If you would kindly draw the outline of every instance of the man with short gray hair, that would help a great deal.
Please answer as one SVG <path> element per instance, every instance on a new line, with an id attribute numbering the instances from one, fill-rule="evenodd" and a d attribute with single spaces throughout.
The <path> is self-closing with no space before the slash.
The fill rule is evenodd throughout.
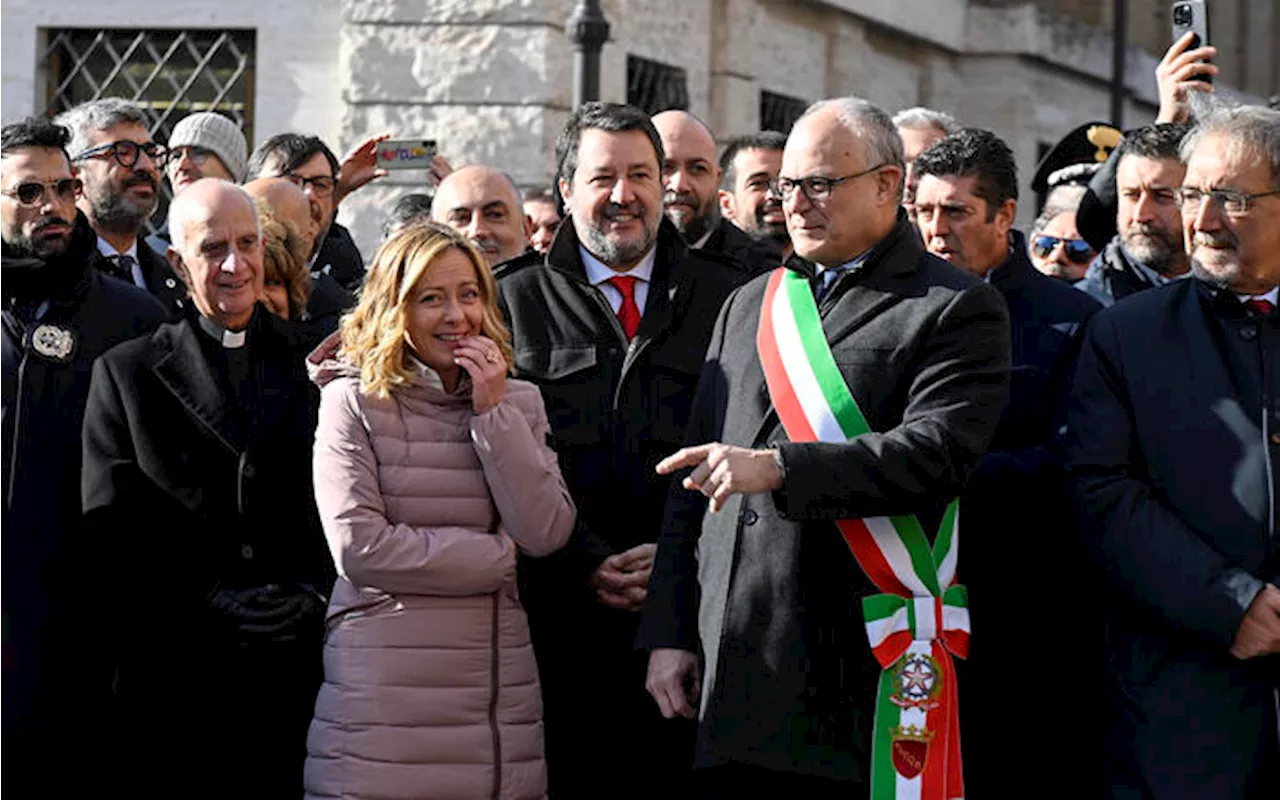
<path id="1" fill-rule="evenodd" d="M 190 288 L 193 314 L 108 351 L 94 365 L 84 422 L 82 492 L 86 523 L 92 530 L 129 532 L 100 545 L 101 596 L 112 610 L 103 616 L 115 643 L 116 695 L 128 711 L 115 752 L 123 759 L 121 796 L 140 798 L 182 797 L 193 798 L 282 798 L 301 794 L 306 732 L 319 686 L 324 610 L 334 576 L 314 500 L 310 464 L 319 393 L 306 375 L 305 356 L 316 339 L 263 308 L 263 243 L 253 201 L 241 186 L 208 177 L 189 186 L 172 204 L 170 262 Z M 163 597 L 143 615 L 131 613 L 145 597 Z"/>
<path id="2" fill-rule="evenodd" d="M 1157 800 L 1271 799 L 1280 783 L 1277 705 L 1280 676 L 1280 469 L 1280 322 L 1280 113 L 1255 106 L 1211 112 L 1181 143 L 1186 172 L 1176 193 L 1192 277 L 1133 295 L 1095 316 L 1082 350 L 1068 422 L 1068 472 L 1081 513 L 1081 532 L 1108 577 L 1107 676 L 1114 701 L 1105 720 L 1109 798 Z"/>
<path id="3" fill-rule="evenodd" d="M 59 115 L 56 121 L 71 131 L 72 139 L 68 151 L 84 188 L 79 204 L 98 236 L 98 249 L 104 258 L 98 263 L 106 273 L 151 292 L 173 315 L 181 314 L 185 301 L 185 289 L 160 256 L 140 236 L 144 226 L 156 208 L 160 185 L 160 170 L 165 160 L 166 149 L 154 141 L 149 128 L 151 122 L 146 112 L 135 104 L 119 98 L 106 98 L 82 104 Z"/>
<path id="4" fill-rule="evenodd" d="M 914 198 L 918 180 L 913 165 L 918 155 L 940 139 L 958 131 L 961 127 L 954 117 L 944 112 L 918 106 L 903 110 L 894 115 L 893 122 L 903 142 L 906 171 L 903 203 L 911 223 L 915 224 Z"/>
<path id="5" fill-rule="evenodd" d="M 657 471 L 683 480 L 668 497 L 637 647 L 649 652 L 647 687 L 664 715 L 700 719 L 696 760 L 702 797 L 864 798 L 872 784 L 896 780 L 885 746 L 901 732 L 874 714 L 879 667 L 863 628 L 863 596 L 894 591 L 861 555 L 855 556 L 834 524 L 918 513 L 927 531 L 939 531 L 942 510 L 962 488 L 994 434 L 1005 401 L 1010 359 L 1010 331 L 1005 303 L 995 288 L 927 253 L 900 206 L 904 168 L 901 141 L 888 114 L 864 99 L 844 98 L 817 102 L 797 121 L 786 143 L 777 185 L 795 254 L 783 267 L 742 287 L 726 302 L 712 335 L 685 440 L 692 443 L 657 464 Z M 913 659 L 897 649 L 888 662 L 933 685 L 942 686 L 950 659 Z M 945 651 L 935 636 L 942 622 L 924 620 L 915 652 Z M 921 725 L 903 747 L 911 751 L 927 736 L 946 753 L 948 732 Z M 921 703 L 954 701 L 931 689 Z M 940 773 L 919 778 L 919 768 L 907 779 L 946 781 Z M 962 786 L 950 785 L 946 797 L 963 796 Z"/>

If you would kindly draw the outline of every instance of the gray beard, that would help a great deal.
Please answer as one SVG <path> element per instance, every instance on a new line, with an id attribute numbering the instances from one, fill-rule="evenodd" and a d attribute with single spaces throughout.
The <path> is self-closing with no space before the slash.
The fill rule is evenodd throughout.
<path id="1" fill-rule="evenodd" d="M 137 235 L 145 221 L 149 218 L 156 206 L 155 198 L 150 203 L 138 204 L 129 199 L 124 193 L 114 194 L 109 189 L 104 193 L 85 191 L 90 208 L 90 215 L 96 227 L 115 233 Z"/>
<path id="2" fill-rule="evenodd" d="M 693 218 L 683 225 L 674 217 L 668 217 L 684 237 L 687 242 L 692 245 L 702 239 L 715 225 L 718 221 L 718 216 L 714 210 L 707 214 Z"/>
<path id="3" fill-rule="evenodd" d="M 656 231 L 650 228 L 644 219 L 640 217 L 644 231 L 643 239 L 633 244 L 622 244 L 612 241 L 598 228 L 590 224 L 585 226 L 579 235 L 583 243 L 590 253 L 607 265 L 612 266 L 633 262 L 645 255 L 653 245 L 656 239 Z"/>
<path id="4" fill-rule="evenodd" d="M 1133 258 L 1147 267 L 1162 275 L 1170 275 L 1175 267 L 1175 252 L 1173 247 L 1166 241 L 1147 235 L 1131 237 L 1122 237 L 1122 241 L 1126 250 Z M 1152 242 L 1160 242 L 1156 247 L 1150 246 Z"/>

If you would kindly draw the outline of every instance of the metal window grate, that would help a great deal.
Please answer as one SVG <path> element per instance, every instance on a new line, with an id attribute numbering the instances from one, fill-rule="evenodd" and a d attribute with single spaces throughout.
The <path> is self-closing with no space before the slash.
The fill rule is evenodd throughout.
<path id="1" fill-rule="evenodd" d="M 808 102 L 802 99 L 762 90 L 760 94 L 760 129 L 778 131 L 784 133 L 789 133 L 796 120 L 801 116 L 808 106 Z"/>
<path id="2" fill-rule="evenodd" d="M 157 140 L 166 143 L 176 123 L 190 112 L 215 111 L 223 114 L 240 126 L 248 142 L 252 142 L 255 33 L 249 30 L 46 29 L 46 43 L 41 64 L 45 88 L 45 114 L 51 117 L 82 103 L 105 97 L 122 97 L 138 104 L 151 115 L 150 131 Z M 166 184 L 154 220 L 162 220 L 168 208 L 169 190 Z"/>
<path id="3" fill-rule="evenodd" d="M 651 115 L 670 109 L 688 110 L 689 102 L 686 72 L 683 68 L 676 67 L 628 54 L 627 61 L 627 102 Z"/>

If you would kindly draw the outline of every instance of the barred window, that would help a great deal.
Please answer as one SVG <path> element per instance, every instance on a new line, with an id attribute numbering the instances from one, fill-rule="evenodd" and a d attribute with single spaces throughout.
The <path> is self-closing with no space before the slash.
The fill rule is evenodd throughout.
<path id="1" fill-rule="evenodd" d="M 808 101 L 798 98 L 762 90 L 760 94 L 760 129 L 777 131 L 788 134 L 794 124 L 808 107 Z"/>
<path id="2" fill-rule="evenodd" d="M 216 111 L 228 117 L 242 129 L 247 142 L 252 143 L 255 32 L 251 30 L 159 30 L 73 28 L 44 30 L 45 43 L 40 73 L 43 84 L 43 113 L 52 117 L 79 104 L 104 97 L 119 97 L 133 101 L 151 115 L 150 131 L 157 141 L 166 142 L 178 120 L 193 112 Z M 163 221 L 171 192 L 166 184 L 153 222 Z"/>
<path id="3" fill-rule="evenodd" d="M 687 110 L 689 105 L 686 71 L 681 68 L 631 55 L 627 56 L 627 102 L 651 115 L 670 109 Z"/>

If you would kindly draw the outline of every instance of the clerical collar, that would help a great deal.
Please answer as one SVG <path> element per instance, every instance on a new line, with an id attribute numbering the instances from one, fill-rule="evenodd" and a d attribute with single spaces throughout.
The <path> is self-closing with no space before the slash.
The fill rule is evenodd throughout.
<path id="1" fill-rule="evenodd" d="M 204 316 L 199 316 L 199 324 L 201 329 L 215 341 L 219 342 L 224 349 L 238 349 L 244 347 L 247 342 L 247 329 L 239 331 L 233 331 L 226 329 Z"/>

